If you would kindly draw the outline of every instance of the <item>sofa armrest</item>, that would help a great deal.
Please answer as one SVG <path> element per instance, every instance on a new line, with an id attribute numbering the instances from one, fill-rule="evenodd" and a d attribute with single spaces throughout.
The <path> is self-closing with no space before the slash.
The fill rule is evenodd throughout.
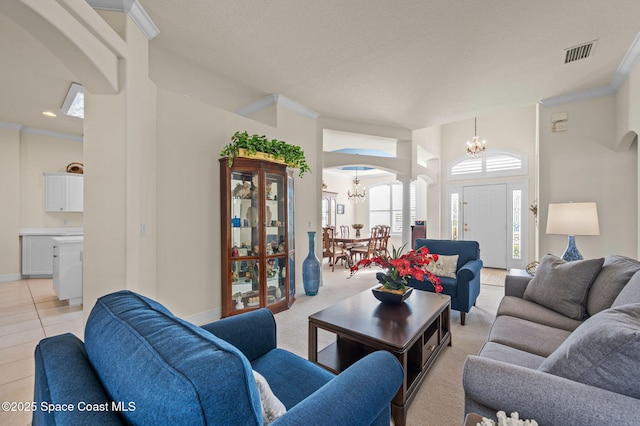
<path id="1" fill-rule="evenodd" d="M 43 339 L 36 347 L 34 355 L 35 367 L 34 402 L 32 422 L 33 426 L 48 425 L 85 425 L 89 424 L 112 425 L 118 425 L 122 424 L 111 403 L 110 399 L 102 387 L 88 359 L 82 341 L 73 334 L 68 333 Z M 94 404 L 104 407 L 105 411 L 95 410 L 85 410 Z M 65 404 L 66 410 L 57 409 L 51 404 Z"/>
<path id="2" fill-rule="evenodd" d="M 509 413 L 517 411 L 521 419 L 533 419 L 543 425 L 573 424 L 586 426 L 607 424 L 626 425 L 636 425 L 640 416 L 640 400 L 610 391 L 587 385 L 535 370 L 476 356 L 468 356 L 464 366 L 463 379 L 466 407 L 479 405 L 489 408 L 495 414 L 499 409 Z"/>
<path id="3" fill-rule="evenodd" d="M 363 358 L 348 368 L 315 392 L 292 408 L 272 424 L 275 425 L 316 425 L 323 424 L 346 425 L 359 425 L 382 424 L 389 425 L 390 419 L 390 403 L 402 383 L 404 375 L 401 365 L 393 355 L 385 351 L 377 351 Z"/>
<path id="4" fill-rule="evenodd" d="M 517 297 L 522 298 L 528 284 L 531 279 L 531 277 L 511 275 L 506 275 L 505 280 L 505 296 L 513 296 Z"/>
<path id="5" fill-rule="evenodd" d="M 469 261 L 460 268 L 456 273 L 456 279 L 458 283 L 472 281 L 475 277 L 479 277 L 483 264 L 482 260 L 478 259 Z"/>
<path id="6" fill-rule="evenodd" d="M 271 311 L 265 308 L 263 308 L 238 315 L 225 318 L 218 321 L 201 326 L 206 330 L 236 347 L 247 357 L 250 362 L 262 356 L 277 346 L 276 323 Z"/>

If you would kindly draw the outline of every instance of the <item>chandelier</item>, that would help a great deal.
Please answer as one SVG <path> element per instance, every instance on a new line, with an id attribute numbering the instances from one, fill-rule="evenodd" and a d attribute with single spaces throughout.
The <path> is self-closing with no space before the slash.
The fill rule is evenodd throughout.
<path id="1" fill-rule="evenodd" d="M 352 189 L 348 189 L 347 194 L 350 201 L 355 203 L 362 202 L 366 199 L 366 191 L 365 187 L 360 185 L 360 181 L 357 174 L 358 169 L 356 166 L 356 176 L 353 181 L 353 185 Z"/>
<path id="2" fill-rule="evenodd" d="M 477 135 L 477 117 L 475 117 L 475 121 L 474 136 L 472 141 L 467 141 L 467 156 L 472 158 L 476 158 L 482 155 L 486 148 L 485 144 L 487 144 L 485 140 L 480 141 Z"/>

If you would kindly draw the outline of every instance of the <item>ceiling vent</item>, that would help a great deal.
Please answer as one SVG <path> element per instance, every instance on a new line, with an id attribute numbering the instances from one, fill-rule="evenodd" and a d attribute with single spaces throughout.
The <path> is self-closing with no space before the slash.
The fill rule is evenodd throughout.
<path id="1" fill-rule="evenodd" d="M 566 64 L 590 57 L 593 52 L 597 40 L 595 40 L 590 42 L 570 48 L 565 49 L 564 62 Z"/>

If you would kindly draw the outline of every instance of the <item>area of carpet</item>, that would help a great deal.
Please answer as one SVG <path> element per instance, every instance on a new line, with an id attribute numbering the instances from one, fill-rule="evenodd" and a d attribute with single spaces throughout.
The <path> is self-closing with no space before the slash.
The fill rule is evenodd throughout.
<path id="1" fill-rule="evenodd" d="M 483 284 L 475 306 L 466 317 L 466 325 L 460 325 L 459 313 L 452 310 L 452 345 L 444 349 L 423 381 L 408 410 L 407 425 L 434 425 L 443 426 L 464 424 L 464 398 L 462 386 L 462 369 L 467 355 L 478 353 L 487 335 L 503 293 L 504 271 L 490 270 L 486 272 L 488 284 Z M 289 310 L 276 314 L 278 334 L 278 346 L 288 350 L 306 359 L 308 358 L 308 316 L 359 292 L 367 290 L 376 284 L 375 275 L 376 270 L 364 270 L 349 278 L 349 273 L 342 267 L 336 266 L 335 273 L 324 263 L 323 268 L 323 284 L 316 296 L 305 296 L 303 287 L 297 288 L 296 301 Z M 335 335 L 319 330 L 318 341 L 318 348 L 325 347 L 335 340 Z"/>

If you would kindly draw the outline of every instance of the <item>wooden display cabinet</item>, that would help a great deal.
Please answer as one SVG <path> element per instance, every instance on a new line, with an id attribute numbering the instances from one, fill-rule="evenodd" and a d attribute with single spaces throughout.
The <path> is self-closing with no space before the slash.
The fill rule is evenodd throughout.
<path id="1" fill-rule="evenodd" d="M 221 218 L 222 316 L 226 317 L 266 306 L 275 313 L 289 308 L 295 300 L 295 260 L 293 220 L 293 172 L 282 164 L 263 160 L 235 157 L 230 168 L 226 157 L 220 160 L 221 204 Z"/>

